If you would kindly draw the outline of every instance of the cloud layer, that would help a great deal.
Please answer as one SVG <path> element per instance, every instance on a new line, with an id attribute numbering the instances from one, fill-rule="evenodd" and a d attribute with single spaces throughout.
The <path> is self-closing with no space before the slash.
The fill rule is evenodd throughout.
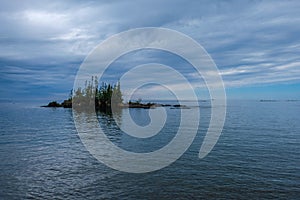
<path id="1" fill-rule="evenodd" d="M 223 77 L 226 87 L 231 88 L 237 87 L 275 84 L 300 84 L 300 34 L 300 3 L 296 1 L 192 1 L 109 1 L 17 1 L 13 0 L 0 2 L 0 65 L 1 99 L 12 99 L 18 97 L 31 98 L 38 97 L 48 99 L 56 98 L 61 100 L 72 87 L 75 74 L 86 55 L 97 45 L 105 39 L 113 34 L 133 28 L 142 27 L 161 27 L 170 28 L 186 34 L 194 39 L 203 46 L 215 61 Z M 160 60 L 166 59 L 165 55 L 155 54 L 148 55 L 140 53 L 138 58 L 144 62 L 152 60 L 154 55 L 158 56 Z M 127 63 L 133 63 L 137 58 L 127 59 Z M 190 74 L 192 79 L 193 71 L 186 70 L 185 74 Z M 176 64 L 174 60 L 167 63 L 171 65 Z"/>

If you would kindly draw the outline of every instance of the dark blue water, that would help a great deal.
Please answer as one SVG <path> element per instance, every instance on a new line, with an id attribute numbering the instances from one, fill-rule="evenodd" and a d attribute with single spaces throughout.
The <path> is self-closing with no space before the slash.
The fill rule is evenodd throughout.
<path id="1" fill-rule="evenodd" d="M 209 123 L 210 109 L 206 105 L 201 110 L 201 121 L 197 137 L 186 153 L 176 162 L 161 170 L 144 174 L 131 174 L 117 171 L 109 168 L 92 157 L 81 142 L 75 128 L 71 110 L 62 108 L 56 109 L 17 104 L 1 103 L 0 113 L 0 199 L 84 199 L 197 199 L 201 198 L 226 199 L 252 199 L 265 198 L 300 199 L 300 102 L 289 102 L 229 101 L 225 126 L 219 141 L 211 153 L 203 159 L 198 159 L 198 152 Z M 178 127 L 179 110 L 168 110 L 169 118 L 163 133 L 157 135 L 158 139 L 153 138 L 147 141 L 134 140 L 120 132 L 113 119 L 109 115 L 99 114 L 100 125 L 105 128 L 109 138 L 118 145 L 132 151 L 143 152 L 160 148 L 173 138 L 172 131 Z M 133 118 L 142 125 L 147 123 L 147 110 L 136 110 L 130 111 Z"/>

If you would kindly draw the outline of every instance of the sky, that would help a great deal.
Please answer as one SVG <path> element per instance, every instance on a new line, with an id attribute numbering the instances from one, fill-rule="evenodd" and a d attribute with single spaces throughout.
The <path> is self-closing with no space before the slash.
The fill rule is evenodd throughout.
<path id="1" fill-rule="evenodd" d="M 95 47 L 106 39 L 115 34 L 135 28 L 150 27 L 159 27 L 172 29 L 187 35 L 202 45 L 214 61 L 220 72 L 226 89 L 227 98 L 232 99 L 300 99 L 300 1 L 295 1 L 180 1 L 176 0 L 170 1 L 71 1 L 30 1 L 26 0 L 22 1 L 0 1 L 0 101 L 45 101 L 56 100 L 60 101 L 68 97 L 69 93 L 73 86 L 76 74 L 80 66 L 86 57 Z M 123 72 L 127 66 L 156 62 L 173 66 L 185 74 L 192 74 L 192 68 L 175 56 L 165 52 L 143 51 L 134 52 L 124 56 L 112 64 L 112 70 L 107 72 L 108 81 L 114 81 L 112 75 Z M 152 98 L 149 94 L 141 98 Z"/>

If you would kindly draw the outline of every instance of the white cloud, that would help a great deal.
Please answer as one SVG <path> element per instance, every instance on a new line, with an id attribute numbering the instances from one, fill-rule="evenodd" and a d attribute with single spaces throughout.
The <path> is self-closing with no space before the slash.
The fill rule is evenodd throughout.
<path id="1" fill-rule="evenodd" d="M 23 17 L 30 23 L 37 26 L 59 26 L 59 24 L 64 24 L 67 20 L 67 14 L 49 12 L 45 11 L 26 10 L 26 11 L 23 12 Z"/>

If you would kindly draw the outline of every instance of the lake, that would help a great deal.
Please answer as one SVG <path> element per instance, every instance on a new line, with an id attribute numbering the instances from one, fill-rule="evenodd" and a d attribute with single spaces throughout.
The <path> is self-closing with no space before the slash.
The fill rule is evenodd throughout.
<path id="1" fill-rule="evenodd" d="M 95 159 L 84 146 L 76 130 L 72 116 L 72 110 L 61 108 L 42 108 L 37 105 L 26 105 L 18 103 L 0 103 L 0 199 L 139 199 L 197 199 L 201 198 L 224 199 L 252 199 L 265 198 L 300 199 L 300 101 L 283 101 L 267 102 L 239 100 L 229 100 L 227 107 L 227 116 L 222 134 L 213 150 L 203 159 L 198 159 L 198 153 L 209 124 L 210 116 L 210 107 L 208 102 L 200 102 L 200 124 L 197 135 L 189 149 L 176 161 L 163 169 L 153 172 L 137 174 L 122 172 L 112 169 Z M 160 148 L 169 143 L 175 135 L 180 121 L 180 109 L 174 109 L 166 108 L 168 118 L 164 127 L 158 135 L 145 139 L 134 138 L 122 132 L 112 117 L 106 114 L 98 113 L 98 121 L 109 139 L 116 145 L 129 151 L 138 152 L 150 152 Z M 131 108 L 130 115 L 138 125 L 144 126 L 149 123 L 148 110 Z M 121 111 L 119 118 L 121 124 L 127 116 Z"/>

